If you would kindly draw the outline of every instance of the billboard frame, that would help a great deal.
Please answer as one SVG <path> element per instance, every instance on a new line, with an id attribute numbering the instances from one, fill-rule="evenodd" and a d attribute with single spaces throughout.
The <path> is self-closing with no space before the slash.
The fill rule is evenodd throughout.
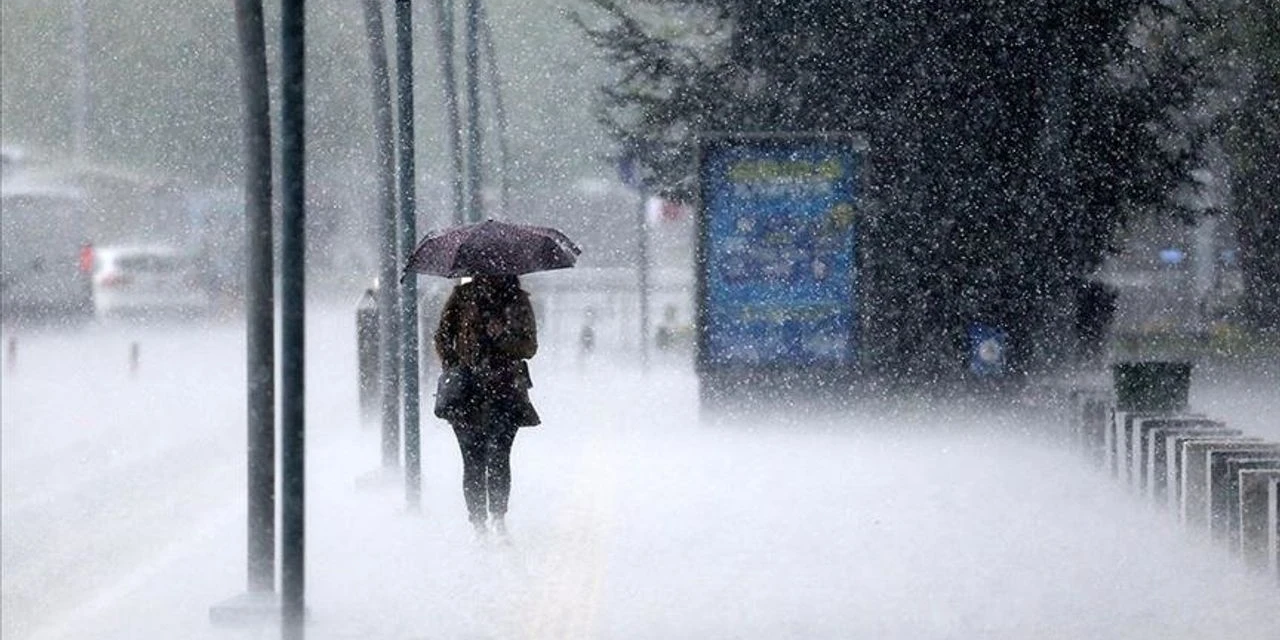
<path id="1" fill-rule="evenodd" d="M 866 350 L 862 343 L 866 326 L 866 307 L 864 257 L 869 208 L 868 177 L 870 163 L 866 138 L 857 132 L 811 131 L 784 131 L 780 132 L 704 132 L 696 136 L 696 192 L 697 220 L 695 250 L 695 369 L 700 379 L 703 402 L 739 385 L 745 385 L 754 390 L 764 387 L 787 386 L 799 382 L 807 389 L 824 388 L 841 393 L 866 366 Z M 710 186 L 706 174 L 708 158 L 713 148 L 725 146 L 747 146 L 767 149 L 815 143 L 841 147 L 857 155 L 856 174 L 852 177 L 856 193 L 853 205 L 855 213 L 854 242 L 850 265 L 854 273 L 847 294 L 853 302 L 849 341 L 854 351 L 849 361 L 840 364 L 818 363 L 800 366 L 793 363 L 770 362 L 754 364 L 713 362 L 708 348 L 710 315 L 708 272 L 710 268 Z"/>

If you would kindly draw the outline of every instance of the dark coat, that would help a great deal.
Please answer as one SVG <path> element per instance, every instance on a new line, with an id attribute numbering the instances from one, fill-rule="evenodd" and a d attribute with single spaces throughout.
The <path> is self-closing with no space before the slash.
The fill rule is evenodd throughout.
<path id="1" fill-rule="evenodd" d="M 435 347 L 444 369 L 460 368 L 470 373 L 475 383 L 470 389 L 467 416 L 456 422 L 462 426 L 489 428 L 503 425 L 530 426 L 539 424 L 540 420 L 529 398 L 528 390 L 532 385 L 526 361 L 537 352 L 536 323 L 528 294 L 516 285 L 496 288 L 470 282 L 456 286 L 445 303 L 434 339 Z"/>

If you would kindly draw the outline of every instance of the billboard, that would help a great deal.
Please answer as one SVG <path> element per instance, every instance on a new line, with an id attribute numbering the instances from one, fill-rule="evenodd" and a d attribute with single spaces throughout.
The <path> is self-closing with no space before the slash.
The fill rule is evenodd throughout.
<path id="1" fill-rule="evenodd" d="M 859 360 L 859 283 L 858 234 L 864 148 L 856 137 L 839 135 L 775 135 L 710 137 L 703 140 L 699 168 L 700 210 L 698 254 L 698 363 L 701 371 L 740 367 L 775 369 L 854 368 Z"/>

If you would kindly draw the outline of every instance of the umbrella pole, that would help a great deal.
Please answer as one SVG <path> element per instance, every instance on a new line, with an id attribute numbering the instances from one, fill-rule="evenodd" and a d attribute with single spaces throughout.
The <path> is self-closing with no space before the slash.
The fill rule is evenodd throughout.
<path id="1" fill-rule="evenodd" d="M 400 203 L 400 254 L 407 260 L 415 248 L 416 232 L 415 142 L 413 88 L 413 57 L 411 0 L 395 0 L 399 133 L 398 142 Z M 420 458 L 420 435 L 417 289 L 415 276 L 401 279 L 401 320 L 405 477 L 406 502 L 410 510 L 421 509 Z"/>

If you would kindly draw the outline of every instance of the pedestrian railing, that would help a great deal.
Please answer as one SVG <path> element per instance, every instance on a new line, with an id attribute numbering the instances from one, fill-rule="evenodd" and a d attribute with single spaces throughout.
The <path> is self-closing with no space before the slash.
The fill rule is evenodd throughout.
<path id="1" fill-rule="evenodd" d="M 1080 453 L 1126 490 L 1167 509 L 1183 528 L 1212 540 L 1253 568 L 1272 576 L 1280 586 L 1280 444 L 1247 434 L 1217 419 L 1189 411 L 1186 403 L 1190 366 L 1173 366 L 1169 363 L 1126 363 L 1115 366 L 1113 388 L 1083 387 L 1070 391 L 1069 440 Z"/>

